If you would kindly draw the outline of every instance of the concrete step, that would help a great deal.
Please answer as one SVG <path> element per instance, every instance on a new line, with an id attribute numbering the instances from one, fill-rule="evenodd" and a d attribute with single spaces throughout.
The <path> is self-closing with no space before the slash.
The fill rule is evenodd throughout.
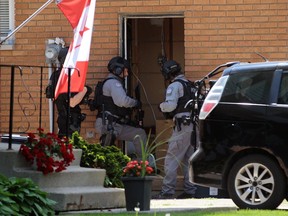
<path id="1" fill-rule="evenodd" d="M 44 176 L 41 171 L 36 171 L 25 159 L 19 152 L 19 145 L 14 145 L 12 150 L 0 150 L 0 167 L 1 173 L 7 176 L 13 176 L 23 178 L 31 178 L 40 187 L 62 187 L 64 182 L 66 187 L 81 186 L 103 186 L 106 173 L 106 170 L 102 169 L 88 168 L 79 167 L 82 153 L 82 150 L 76 149 L 73 150 L 74 155 L 75 159 L 71 165 L 65 170 L 59 173 L 50 173 Z M 2 164 L 6 166 L 1 167 Z"/>
<path id="2" fill-rule="evenodd" d="M 58 173 L 50 173 L 46 175 L 43 175 L 42 172 L 34 170 L 30 167 L 20 168 L 14 168 L 14 176 L 19 177 L 26 178 L 30 178 L 36 183 L 37 183 L 40 188 L 55 187 L 63 187 L 63 182 L 66 187 L 97 186 L 103 186 L 106 173 L 106 170 L 102 169 L 90 168 L 85 168 L 78 166 L 70 166 L 65 170 Z"/>
<path id="3" fill-rule="evenodd" d="M 124 189 L 116 188 L 104 188 L 104 181 L 106 170 L 102 169 L 88 168 L 80 167 L 80 163 L 82 152 L 82 150 L 74 150 L 75 161 L 65 170 L 59 173 L 50 173 L 44 176 L 41 171 L 36 171 L 25 159 L 22 155 L 19 154 L 19 149 L 20 145 L 14 145 L 12 150 L 7 150 L 7 144 L 0 143 L 0 173 L 8 177 L 30 178 L 38 185 L 40 189 L 48 193 L 48 197 L 57 202 L 57 203 L 54 207 L 55 211 L 61 212 L 62 211 L 85 210 L 112 208 L 125 208 L 125 198 Z"/>
<path id="4" fill-rule="evenodd" d="M 54 206 L 55 211 L 68 211 L 81 210 L 98 209 L 117 208 L 121 208 L 125 207 L 125 198 L 124 189 L 116 188 L 92 187 L 72 187 L 74 188 L 68 187 L 57 188 L 50 187 L 52 188 L 41 188 L 48 193 L 49 193 L 49 197 L 58 203 Z"/>
<path id="5" fill-rule="evenodd" d="M 8 151 L 8 147 L 7 143 L 0 143 L 0 168 L 5 169 L 5 172 L 9 173 L 15 168 L 27 167 L 31 167 L 31 163 L 30 165 L 20 153 L 19 155 L 19 151 L 20 145 L 18 144 L 12 145 L 12 149 L 9 149 Z M 80 164 L 82 152 L 82 150 L 78 149 L 74 149 L 73 152 L 75 159 L 71 164 L 70 166 L 79 166 Z M 6 166 L 1 166 L 2 164 Z"/>

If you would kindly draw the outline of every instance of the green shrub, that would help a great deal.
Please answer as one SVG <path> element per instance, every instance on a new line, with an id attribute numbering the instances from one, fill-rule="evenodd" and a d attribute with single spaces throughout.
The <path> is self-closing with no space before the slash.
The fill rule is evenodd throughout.
<path id="1" fill-rule="evenodd" d="M 74 148 L 82 149 L 82 154 L 80 166 L 85 167 L 106 169 L 106 175 L 104 183 L 104 187 L 116 187 L 123 188 L 123 184 L 121 180 L 122 173 L 123 169 L 130 160 L 130 158 L 126 155 L 118 148 L 115 146 L 111 146 L 103 147 L 99 144 L 90 144 L 85 140 L 76 132 L 72 136 L 72 143 Z"/>
<path id="2" fill-rule="evenodd" d="M 54 211 L 52 207 L 56 202 L 47 198 L 47 193 L 40 190 L 38 186 L 30 179 L 26 178 L 18 178 L 12 177 L 8 179 L 4 176 L 0 175 L 0 215 L 22 216 L 35 215 L 54 215 Z"/>

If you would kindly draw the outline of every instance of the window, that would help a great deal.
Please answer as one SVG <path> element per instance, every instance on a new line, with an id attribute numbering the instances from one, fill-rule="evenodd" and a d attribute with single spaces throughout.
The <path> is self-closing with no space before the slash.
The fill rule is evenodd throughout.
<path id="1" fill-rule="evenodd" d="M 262 72 L 260 71 L 256 72 L 237 73 L 237 74 L 230 75 L 229 79 L 225 87 L 224 93 L 223 93 L 221 101 L 224 102 L 249 103 L 263 104 L 267 103 L 269 96 L 269 91 L 271 84 L 273 73 L 272 71 L 268 72 L 269 71 Z"/>
<path id="2" fill-rule="evenodd" d="M 9 33 L 10 32 L 14 30 L 14 18 L 15 14 L 14 13 L 14 0 L 1 0 L 0 3 L 0 34 L 1 42 Z M 13 37 L 5 41 L 5 42 L 0 48 L 1 49 L 9 49 L 9 46 L 11 50 L 13 43 Z"/>
<path id="3" fill-rule="evenodd" d="M 279 104 L 288 104 L 288 73 L 283 73 L 281 81 L 281 85 L 279 90 L 278 101 Z"/>

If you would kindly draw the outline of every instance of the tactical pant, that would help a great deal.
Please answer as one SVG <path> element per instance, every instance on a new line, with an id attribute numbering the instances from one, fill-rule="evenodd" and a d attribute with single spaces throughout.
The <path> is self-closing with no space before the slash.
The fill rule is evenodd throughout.
<path id="1" fill-rule="evenodd" d="M 172 135 L 168 143 L 168 149 L 165 158 L 164 166 L 165 176 L 163 180 L 162 193 L 173 194 L 175 193 L 175 191 L 177 180 L 177 169 L 181 166 L 183 172 L 184 178 L 184 191 L 188 194 L 195 194 L 196 188 L 189 180 L 188 164 L 188 160 L 194 152 L 194 148 L 191 144 L 191 135 L 193 127 L 193 124 L 187 125 L 182 124 L 179 132 L 176 126 L 174 129 Z"/>
<path id="2" fill-rule="evenodd" d="M 80 114 L 76 113 L 71 113 L 71 117 L 69 119 L 69 126 L 68 137 L 71 137 L 74 132 L 77 131 L 80 133 L 81 123 L 81 112 Z M 58 115 L 58 117 L 57 122 L 59 131 L 58 132 L 59 137 L 67 136 L 67 123 L 66 125 L 67 119 L 67 115 Z"/>
<path id="3" fill-rule="evenodd" d="M 129 142 L 133 142 L 135 149 L 135 153 L 137 156 L 137 158 L 141 159 L 142 153 L 141 147 L 141 143 L 143 143 L 143 145 L 146 145 L 147 140 L 147 136 L 145 131 L 144 129 L 131 126 L 125 124 L 121 124 L 114 122 L 113 123 L 113 127 L 114 133 L 117 139 Z M 103 134 L 107 133 L 107 127 L 108 121 L 106 121 L 105 125 L 103 125 L 102 118 L 97 118 L 95 124 L 96 132 L 102 135 Z"/>

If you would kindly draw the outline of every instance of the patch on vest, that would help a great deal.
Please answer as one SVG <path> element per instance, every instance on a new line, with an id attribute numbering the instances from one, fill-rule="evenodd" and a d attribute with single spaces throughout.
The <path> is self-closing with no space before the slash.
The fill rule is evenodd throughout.
<path id="1" fill-rule="evenodd" d="M 115 85 L 117 86 L 115 87 L 122 87 L 122 84 L 117 82 Z"/>
<path id="2" fill-rule="evenodd" d="M 171 95 L 173 91 L 173 87 L 169 87 L 166 92 L 167 95 Z"/>

